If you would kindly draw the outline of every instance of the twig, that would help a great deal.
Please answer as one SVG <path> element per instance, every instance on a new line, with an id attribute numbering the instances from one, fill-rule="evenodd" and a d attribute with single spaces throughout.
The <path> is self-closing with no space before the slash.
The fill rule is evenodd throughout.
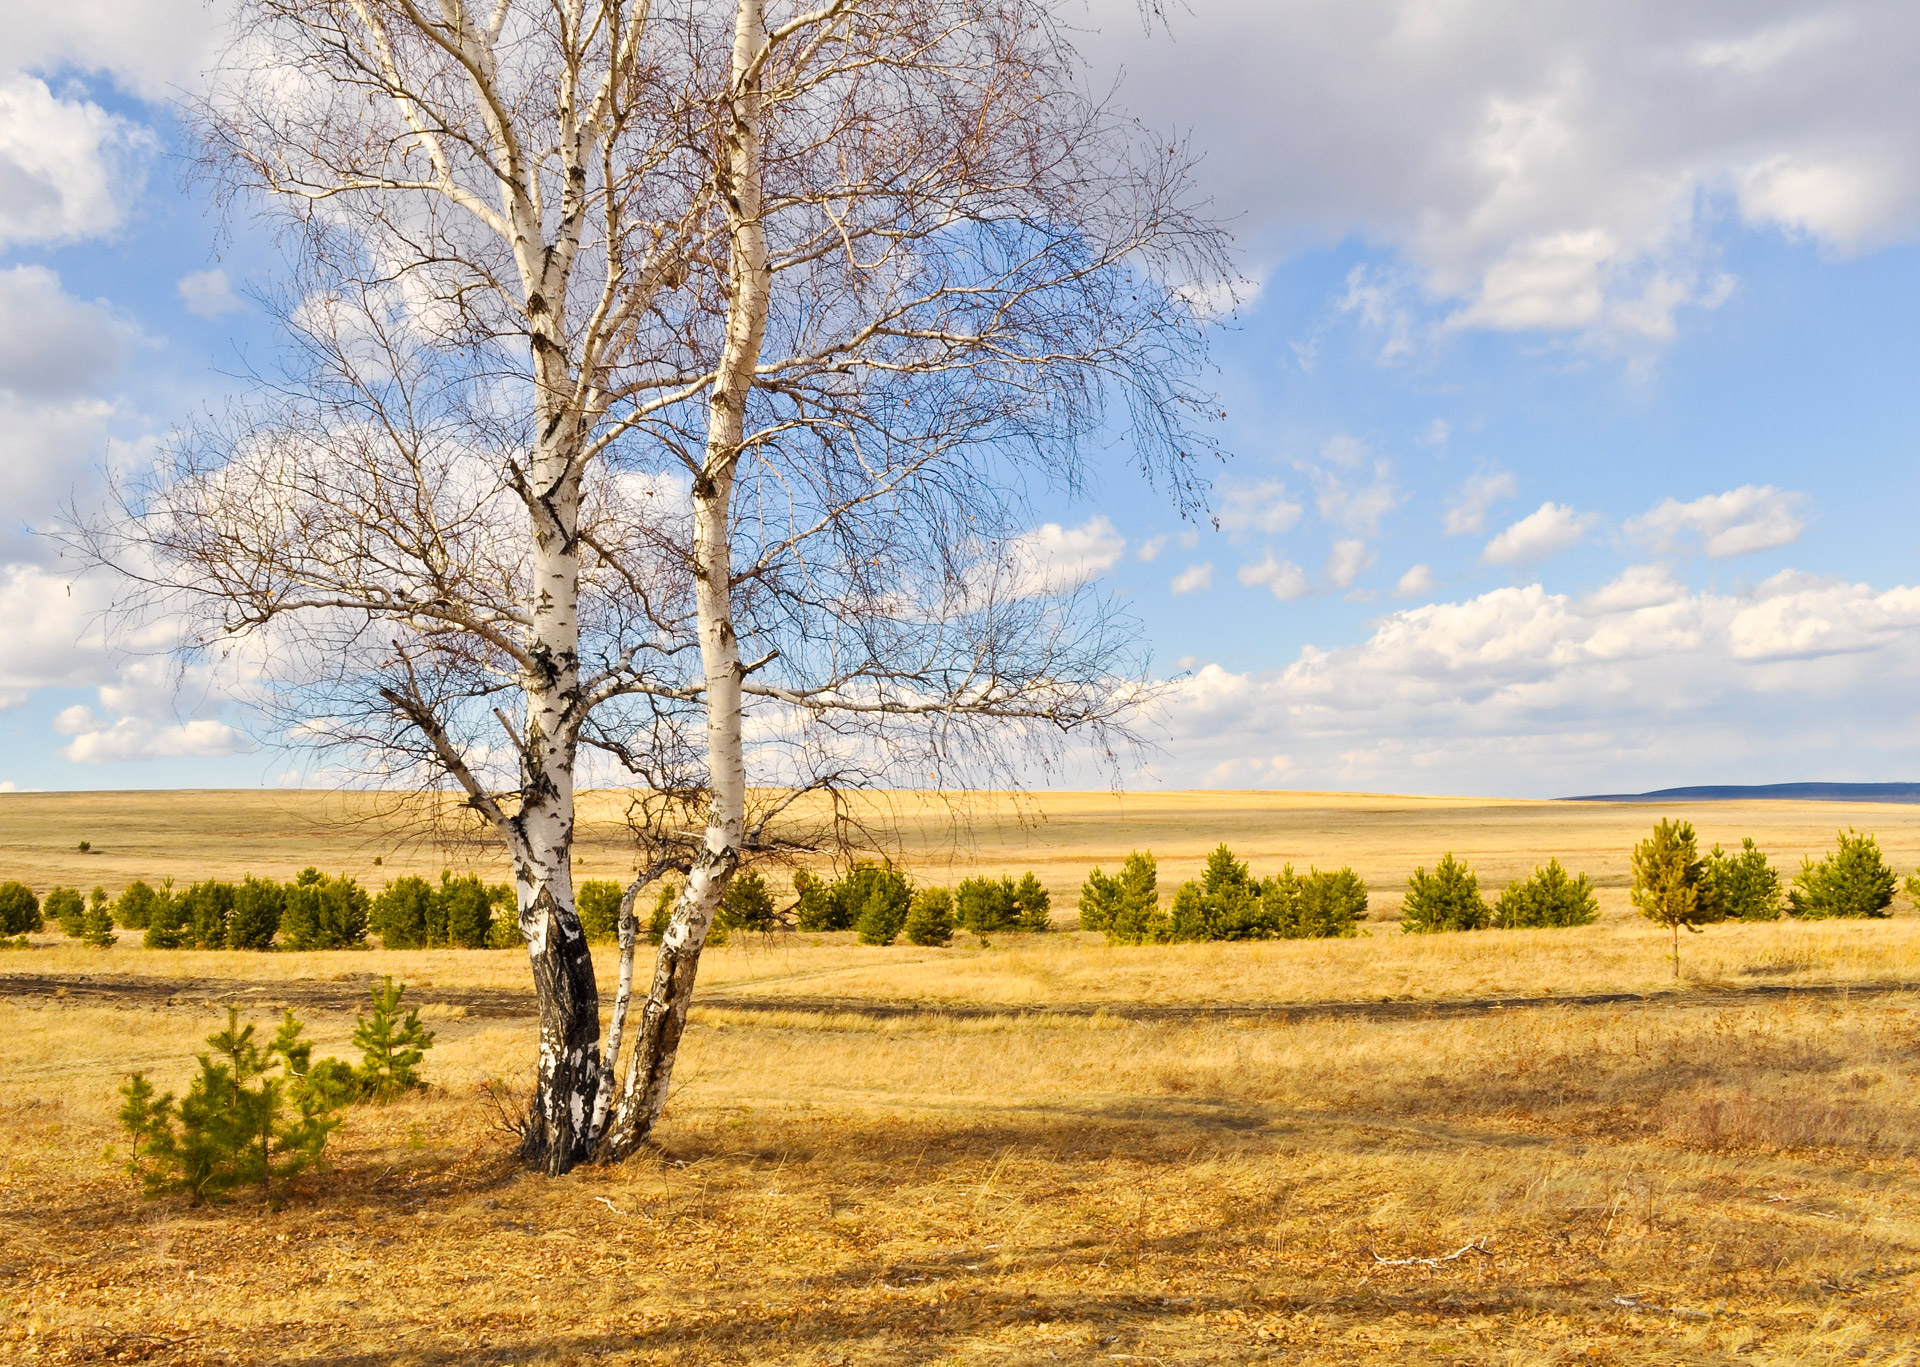
<path id="1" fill-rule="evenodd" d="M 603 1196 L 597 1196 L 592 1199 L 600 1202 L 616 1215 L 626 1217 L 629 1213 L 621 1210 L 609 1199 Z"/>
<path id="2" fill-rule="evenodd" d="M 1675 1307 L 1666 1307 L 1631 1297 L 1617 1296 L 1612 1299 L 1614 1304 L 1637 1311 L 1649 1311 L 1669 1314 L 1685 1318 L 1706 1320 L 1712 1316 L 1706 1312 Z"/>
<path id="3" fill-rule="evenodd" d="M 1443 1263 L 1453 1261 L 1468 1253 L 1477 1253 L 1483 1256 L 1493 1256 L 1485 1246 L 1486 1235 L 1449 1254 L 1431 1258 L 1412 1257 L 1400 1259 L 1387 1259 L 1382 1257 L 1372 1248 L 1367 1249 L 1375 1259 L 1376 1265 L 1387 1266 L 1405 1266 L 1420 1265 L 1434 1268 Z"/>

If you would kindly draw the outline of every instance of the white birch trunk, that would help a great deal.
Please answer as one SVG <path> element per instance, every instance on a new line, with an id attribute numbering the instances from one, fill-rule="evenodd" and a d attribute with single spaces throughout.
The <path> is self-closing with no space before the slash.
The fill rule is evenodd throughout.
<path id="1" fill-rule="evenodd" d="M 598 997 L 590 954 L 575 906 L 570 863 L 575 816 L 574 755 L 579 688 L 577 596 L 579 568 L 577 548 L 578 482 L 563 451 L 541 451 L 534 463 L 535 478 L 552 480 L 537 501 L 532 612 L 535 639 L 533 675 L 525 680 L 527 703 L 521 744 L 524 794 L 521 810 L 515 817 L 515 878 L 520 926 L 534 977 L 540 1015 L 536 1086 L 522 1156 L 550 1173 L 563 1173 L 590 1155 L 600 1076 Z"/>
<path id="2" fill-rule="evenodd" d="M 723 351 L 710 399 L 703 469 L 693 488 L 696 609 L 704 677 L 711 804 L 704 844 L 666 929 L 605 1156 L 622 1159 L 647 1139 L 664 1108 L 703 945 L 730 879 L 739 865 L 745 834 L 746 784 L 742 738 L 742 675 L 739 645 L 732 618 L 731 496 L 754 378 L 767 321 L 771 281 L 761 207 L 763 112 L 760 69 L 768 42 L 763 0 L 740 0 L 737 7 L 725 201 L 730 224 L 730 293 Z"/>

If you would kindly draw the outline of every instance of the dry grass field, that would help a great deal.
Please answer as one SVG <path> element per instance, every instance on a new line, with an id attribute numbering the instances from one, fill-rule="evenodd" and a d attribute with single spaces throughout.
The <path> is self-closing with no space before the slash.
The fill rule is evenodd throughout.
<path id="1" fill-rule="evenodd" d="M 1370 936 L 1342 942 L 1111 948 L 1087 936 L 1001 937 L 944 951 L 856 946 L 842 936 L 754 937 L 710 954 L 661 1144 L 640 1162 L 554 1181 L 520 1174 L 479 1086 L 526 1075 L 525 962 L 510 951 L 268 955 L 87 951 L 52 936 L 0 960 L 0 1362 L 401 1364 L 736 1363 L 1920 1363 L 1920 990 L 1920 921 L 1903 898 L 1888 922 L 1714 927 L 1684 943 L 1686 979 L 1672 987 L 1662 934 L 1625 908 L 1626 848 L 1666 809 L 1325 796 L 1049 797 L 1045 822 L 1022 824 L 996 806 L 959 839 L 933 803 L 903 833 L 902 853 L 924 877 L 964 868 L 1041 870 L 1064 913 L 1085 867 L 1145 846 L 1161 854 L 1165 892 L 1222 837 L 1255 863 L 1354 863 L 1375 889 Z M 285 1210 L 143 1201 L 119 1166 L 115 1087 L 134 1066 L 177 1089 L 226 998 L 264 1022 L 279 998 L 298 1000 L 323 1052 L 347 1053 L 351 1001 L 371 972 L 404 977 L 439 1033 L 423 1097 L 355 1112 Z M 438 867 L 444 852 L 320 820 L 344 798 L 170 794 L 0 798 L 0 877 L 82 883 L 332 867 L 362 876 Z M 1408 938 L 1380 921 L 1408 867 L 1453 848 L 1497 886 L 1553 853 L 1606 886 L 1603 922 L 1580 930 Z M 1687 809 L 1709 842 L 1752 834 L 1788 868 L 1846 823 L 1875 831 L 1902 874 L 1920 858 L 1920 810 L 1753 803 Z M 617 869 L 619 848 L 604 825 L 589 841 L 586 873 Z M 1197 1012 L 1222 1002 L 1273 1009 L 1224 1019 Z"/>

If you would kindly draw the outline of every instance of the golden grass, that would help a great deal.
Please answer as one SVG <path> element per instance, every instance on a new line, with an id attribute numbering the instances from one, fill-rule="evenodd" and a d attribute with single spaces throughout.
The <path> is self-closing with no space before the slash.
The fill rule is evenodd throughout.
<path id="1" fill-rule="evenodd" d="M 244 1202 L 210 1213 L 139 1199 L 111 1161 L 113 1084 L 135 1062 L 176 1086 L 213 1013 L 0 1006 L 0 1360 L 400 1364 L 1241 1362 L 1914 1363 L 1920 1264 L 1920 1003 L 1543 1010 L 1441 1022 L 1167 1026 L 1092 1020 L 899 1021 L 708 1014 L 690 1031 L 661 1147 L 640 1162 L 551 1181 L 517 1173 L 472 1088 L 526 1058 L 524 1024 L 444 1019 L 431 1096 L 351 1117 L 328 1172 L 303 1178 L 296 1203 L 276 1215 Z M 348 1021 L 335 1015 L 312 1022 L 324 1046 L 342 1048 Z M 1473 1242 L 1486 1249 L 1431 1266 L 1378 1260 L 1441 1257 Z"/>
<path id="2" fill-rule="evenodd" d="M 1686 984 L 1669 992 L 1664 936 L 1624 906 L 1625 850 L 1657 810 L 1307 795 L 1078 796 L 1022 829 L 1002 802 L 959 847 L 938 832 L 938 803 L 917 809 L 920 869 L 1041 867 L 1059 895 L 1092 863 L 1150 844 L 1176 879 L 1223 835 L 1257 864 L 1351 861 L 1375 884 L 1378 912 L 1407 866 L 1454 848 L 1497 883 L 1552 853 L 1609 881 L 1599 926 L 1414 938 L 1377 922 L 1354 941 L 1116 948 L 1079 934 L 995 937 L 940 952 L 791 934 L 710 951 L 659 1147 L 628 1166 L 551 1181 L 520 1173 L 476 1088 L 485 1078 L 525 1076 L 533 1028 L 433 1004 L 432 1093 L 384 1110 L 359 1109 L 285 1211 L 142 1201 L 116 1160 L 115 1089 L 133 1066 L 179 1088 L 218 1013 L 203 1005 L 110 1006 L 6 995 L 17 975 L 175 979 L 350 982 L 392 971 L 430 1005 L 437 991 L 527 992 L 524 956 L 508 951 L 248 955 L 84 950 L 53 935 L 0 960 L 0 1361 L 438 1365 L 1346 1362 L 1920 1364 L 1920 994 L 1752 1000 L 1740 986 L 1920 981 L 1920 916 L 1865 923 L 1726 925 L 1684 940 Z M 311 817 L 328 799 L 272 794 L 179 799 L 0 798 L 0 877 L 72 867 L 159 872 L 283 873 L 310 861 L 372 877 L 410 867 L 391 845 L 379 871 Z M 1710 841 L 1752 833 L 1784 863 L 1846 822 L 1877 830 L 1897 867 L 1920 855 L 1920 810 L 1754 803 L 1687 812 Z M 1545 998 L 1647 992 L 1643 1004 L 1532 1007 L 1441 1019 L 1125 1020 L 1139 1005 Z M 347 1052 L 350 1015 L 309 1014 L 321 1052 Z M 1009 1009 L 989 1016 L 862 1014 L 884 1003 Z M 56 847 L 71 835 L 109 848 L 87 862 Z M 1112 1007 L 1112 1014 L 1045 1015 L 1047 1006 Z"/>

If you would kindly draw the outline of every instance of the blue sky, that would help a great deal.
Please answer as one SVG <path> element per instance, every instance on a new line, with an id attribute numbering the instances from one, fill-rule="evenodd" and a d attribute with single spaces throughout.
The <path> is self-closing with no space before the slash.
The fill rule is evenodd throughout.
<path id="1" fill-rule="evenodd" d="M 1901 4 L 1723 3 L 1554 7 L 1474 0 L 1194 0 L 1167 32 L 1143 32 L 1126 0 L 1071 5 L 1094 74 L 1153 126 L 1181 130 L 1204 155 L 1202 182 L 1238 235 L 1246 301 L 1214 338 L 1232 462 L 1215 472 L 1214 526 L 1182 522 L 1113 455 L 1083 499 L 1037 505 L 1033 543 L 1066 573 L 1098 578 L 1131 604 L 1169 687 L 1151 724 L 1159 745 L 1133 784 L 1550 795 L 1710 782 L 1920 778 L 1920 529 L 1914 526 L 1920 347 L 1920 17 Z M 135 5 L 102 0 L 18 21 L 0 85 L 0 459 L 7 473 L 0 574 L 0 784 L 64 789 L 298 782 L 310 762 L 251 735 L 244 710 L 201 678 L 103 641 L 97 616 L 108 586 L 72 578 L 43 537 L 68 496 L 90 499 L 99 468 L 134 469 L 169 425 L 227 392 L 243 358 L 274 347 L 243 291 L 272 282 L 275 254 L 251 222 L 221 226 L 183 171 L 167 92 L 194 86 L 219 18 L 195 0 Z"/>

